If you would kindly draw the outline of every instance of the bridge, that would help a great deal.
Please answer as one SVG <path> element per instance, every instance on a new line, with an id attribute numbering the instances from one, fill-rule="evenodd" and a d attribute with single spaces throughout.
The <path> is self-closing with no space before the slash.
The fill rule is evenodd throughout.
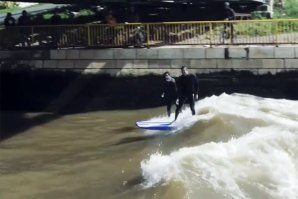
<path id="1" fill-rule="evenodd" d="M 235 4 L 239 4 L 253 6 L 257 6 L 265 3 L 265 0 L 83 0 L 85 1 L 79 0 L 38 0 L 39 3 L 43 3 L 64 4 L 81 4 L 102 5 L 110 5 L 114 4 L 121 5 L 125 4 L 136 5 L 149 4 L 153 5 L 172 4 L 203 4 L 201 5 L 208 4 L 221 4 L 224 2 L 229 2 Z M 22 0 L 22 2 L 36 2 L 36 0 Z M 20 0 L 8 0 L 17 2 Z"/>

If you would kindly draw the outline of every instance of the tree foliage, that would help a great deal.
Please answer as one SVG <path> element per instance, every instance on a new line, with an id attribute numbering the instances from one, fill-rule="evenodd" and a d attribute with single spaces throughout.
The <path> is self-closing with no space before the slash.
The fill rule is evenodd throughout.
<path id="1" fill-rule="evenodd" d="M 0 9 L 4 9 L 16 7 L 19 5 L 15 2 L 3 1 L 5 2 L 1 1 L 0 4 Z"/>
<path id="2" fill-rule="evenodd" d="M 276 8 L 275 11 L 275 17 L 278 18 L 298 18 L 298 0 L 285 0 L 283 7 Z"/>

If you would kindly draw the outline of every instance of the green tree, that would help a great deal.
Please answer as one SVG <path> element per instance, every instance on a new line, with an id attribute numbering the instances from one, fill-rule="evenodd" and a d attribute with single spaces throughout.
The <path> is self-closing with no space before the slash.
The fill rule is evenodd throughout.
<path id="1" fill-rule="evenodd" d="M 274 14 L 275 18 L 298 18 L 298 0 L 285 0 L 283 7 L 278 7 L 274 9 Z"/>
<path id="2" fill-rule="evenodd" d="M 286 16 L 293 18 L 297 18 L 298 16 L 298 0 L 286 0 L 284 8 Z"/>

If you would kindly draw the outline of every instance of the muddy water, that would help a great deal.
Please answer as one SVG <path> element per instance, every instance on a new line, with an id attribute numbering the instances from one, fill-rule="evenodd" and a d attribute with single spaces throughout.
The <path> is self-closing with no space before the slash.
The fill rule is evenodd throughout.
<path id="1" fill-rule="evenodd" d="M 222 95 L 201 99 L 196 105 L 197 115 L 192 117 L 189 109 L 184 110 L 179 117 L 176 125 L 180 127 L 176 132 L 151 132 L 138 129 L 134 126 L 135 121 L 149 119 L 166 119 L 164 107 L 149 109 L 113 111 L 100 111 L 62 116 L 55 119 L 26 129 L 22 133 L 0 142 L 0 199 L 50 199 L 54 198 L 75 199 L 97 199 L 101 198 L 124 199 L 136 198 L 140 199 L 159 198 L 163 199 L 200 198 L 210 198 L 214 199 L 225 198 L 287 198 L 292 199 L 297 198 L 298 193 L 297 158 L 298 128 L 297 101 L 270 99 L 262 98 L 249 95 Z"/>
<path id="2" fill-rule="evenodd" d="M 77 198 L 130 198 L 134 197 L 143 198 L 151 198 L 162 195 L 170 199 L 177 194 L 182 195 L 181 190 L 174 185 L 158 189 L 154 188 L 145 190 L 139 185 L 142 181 L 142 176 L 140 170 L 140 162 L 151 153 L 156 150 L 158 145 L 164 137 L 156 135 L 146 135 L 134 126 L 135 121 L 142 118 L 147 118 L 163 112 L 163 108 L 146 110 L 97 112 L 82 114 L 69 115 L 39 126 L 34 127 L 12 138 L 6 140 L 0 143 L 0 170 L 1 174 L 0 183 L 0 194 L 1 198 Z M 168 189 L 174 189 L 174 193 L 164 193 Z"/>

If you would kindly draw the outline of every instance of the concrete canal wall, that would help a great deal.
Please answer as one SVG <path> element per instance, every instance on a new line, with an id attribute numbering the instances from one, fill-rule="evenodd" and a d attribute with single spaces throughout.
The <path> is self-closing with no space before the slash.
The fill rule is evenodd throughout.
<path id="1" fill-rule="evenodd" d="M 171 71 L 174 75 L 180 74 L 180 68 L 183 64 L 189 66 L 192 71 L 199 74 L 225 71 L 233 69 L 236 70 L 247 70 L 257 74 L 264 74 L 268 73 L 275 74 L 282 71 L 298 70 L 298 46 L 285 46 L 281 47 L 269 46 L 243 47 L 217 47 L 209 48 L 171 46 L 164 48 L 152 48 L 148 49 L 144 48 L 124 49 L 83 49 L 43 50 L 9 51 L 0 51 L 0 67 L 24 65 L 34 68 L 51 70 L 72 71 L 95 74 L 109 74 L 115 76 L 121 76 L 130 75 L 139 76 L 151 74 L 161 74 L 167 70 Z"/>

